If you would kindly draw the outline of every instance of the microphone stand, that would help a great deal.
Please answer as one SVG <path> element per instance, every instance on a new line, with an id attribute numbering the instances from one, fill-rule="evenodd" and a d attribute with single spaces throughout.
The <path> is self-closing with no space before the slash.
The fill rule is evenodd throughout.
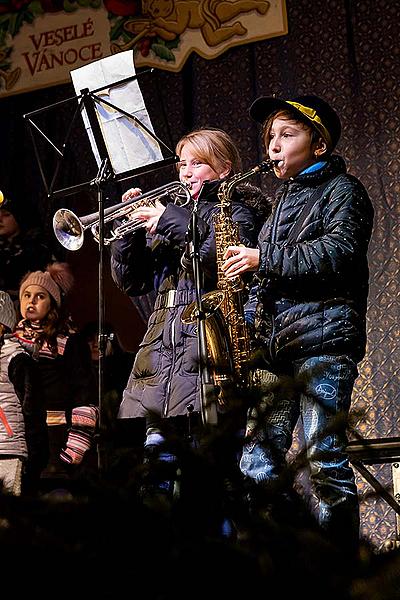
<path id="1" fill-rule="evenodd" d="M 98 274 L 98 346 L 99 350 L 98 371 L 98 400 L 99 418 L 97 452 L 97 462 L 100 475 L 106 470 L 104 458 L 102 450 L 103 424 L 104 409 L 103 404 L 104 380 L 104 358 L 107 340 L 107 336 L 104 333 L 105 310 L 103 269 L 104 261 L 104 213 L 103 190 L 104 185 L 112 176 L 112 172 L 108 158 L 104 158 L 101 163 L 97 175 L 93 181 L 92 184 L 97 186 L 97 190 L 99 221 L 98 229 L 99 235 L 99 251 Z"/>
<path id="2" fill-rule="evenodd" d="M 213 381 L 208 368 L 206 333 L 205 322 L 206 316 L 203 309 L 200 261 L 200 255 L 199 251 L 200 243 L 200 238 L 198 226 L 197 203 L 195 203 L 188 229 L 188 238 L 190 245 L 190 256 L 193 266 L 195 289 L 196 314 L 198 330 L 198 343 L 200 386 L 200 401 L 202 421 L 204 425 L 217 425 L 217 388 Z"/>

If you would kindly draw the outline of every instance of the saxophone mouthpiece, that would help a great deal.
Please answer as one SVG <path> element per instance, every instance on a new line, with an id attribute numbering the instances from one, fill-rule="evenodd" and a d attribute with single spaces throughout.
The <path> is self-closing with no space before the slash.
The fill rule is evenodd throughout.
<path id="1" fill-rule="evenodd" d="M 273 168 L 278 166 L 278 161 L 269 159 L 264 161 L 257 166 L 256 166 L 254 170 L 256 173 L 258 172 L 262 173 L 267 172 L 271 172 Z"/>

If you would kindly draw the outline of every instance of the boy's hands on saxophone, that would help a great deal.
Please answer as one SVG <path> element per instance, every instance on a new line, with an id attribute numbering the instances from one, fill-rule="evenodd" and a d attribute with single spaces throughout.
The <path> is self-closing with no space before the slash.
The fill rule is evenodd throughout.
<path id="1" fill-rule="evenodd" d="M 233 278 L 247 271 L 255 271 L 258 269 L 260 256 L 260 252 L 258 248 L 251 248 L 241 245 L 236 246 L 229 246 L 224 253 L 225 262 L 223 263 L 222 268 L 227 278 Z"/>

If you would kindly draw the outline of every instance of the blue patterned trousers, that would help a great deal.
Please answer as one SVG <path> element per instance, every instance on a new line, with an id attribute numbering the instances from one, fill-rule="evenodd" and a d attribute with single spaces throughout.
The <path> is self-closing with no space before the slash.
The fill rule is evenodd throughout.
<path id="1" fill-rule="evenodd" d="M 241 471 L 248 477 L 258 483 L 270 482 L 279 478 L 286 467 L 286 455 L 292 443 L 293 432 L 299 416 L 302 421 L 312 484 L 319 503 L 318 514 L 320 526 L 334 534 L 348 527 L 348 533 L 358 540 L 359 530 L 359 514 L 357 492 L 354 474 L 345 451 L 347 441 L 345 429 L 350 408 L 353 386 L 358 373 L 356 364 L 347 356 L 333 356 L 328 355 L 307 358 L 293 363 L 293 385 L 291 390 L 287 383 L 280 390 L 279 377 L 273 391 L 267 386 L 257 406 L 251 410 L 248 419 L 246 440 L 240 462 Z"/>

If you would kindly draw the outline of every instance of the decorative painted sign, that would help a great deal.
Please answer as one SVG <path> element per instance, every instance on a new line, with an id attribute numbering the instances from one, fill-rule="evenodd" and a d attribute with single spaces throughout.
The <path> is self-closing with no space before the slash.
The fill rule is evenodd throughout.
<path id="1" fill-rule="evenodd" d="M 155 67 L 176 72 L 180 70 L 192 51 L 211 60 L 233 46 L 287 34 L 286 0 L 103 0 L 0 0 L 0 97 L 69 82 L 71 70 L 110 55 L 132 49 L 136 67 Z"/>

